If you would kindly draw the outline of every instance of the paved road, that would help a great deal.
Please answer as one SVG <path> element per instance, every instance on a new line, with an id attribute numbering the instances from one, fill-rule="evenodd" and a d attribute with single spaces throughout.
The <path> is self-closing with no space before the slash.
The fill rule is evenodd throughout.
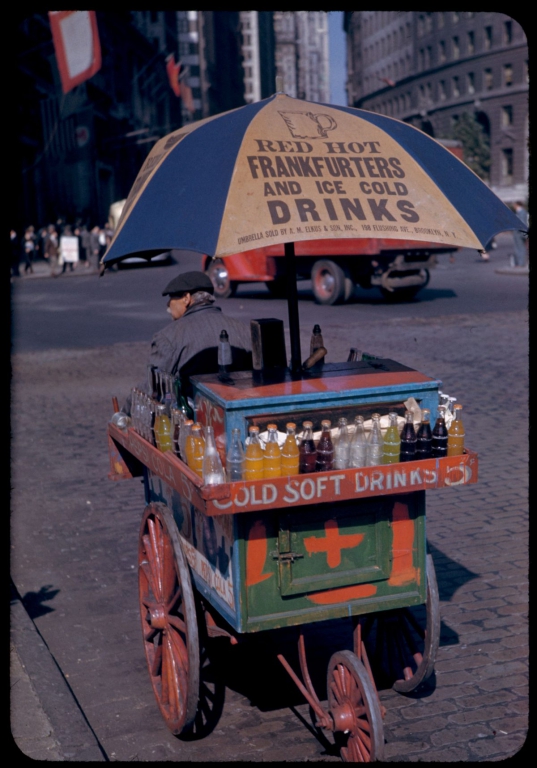
<path id="1" fill-rule="evenodd" d="M 307 706 L 277 668 L 273 656 L 286 638 L 275 632 L 236 648 L 222 648 L 220 672 L 225 694 L 222 716 L 213 733 L 200 742 L 186 742 L 171 736 L 162 722 L 151 691 L 141 643 L 137 596 L 136 549 L 144 496 L 139 481 L 109 482 L 105 432 L 112 396 L 126 393 L 143 368 L 148 344 L 138 337 L 74 344 L 67 333 L 57 343 L 43 319 L 43 305 L 52 316 L 56 300 L 42 288 L 37 298 L 24 286 L 14 294 L 17 344 L 12 359 L 12 463 L 11 572 L 15 588 L 12 604 L 12 732 L 23 753 L 42 759 L 139 761 L 340 761 L 336 751 L 311 729 Z M 528 703 L 528 344 L 527 277 L 497 274 L 495 264 L 449 265 L 433 274 L 453 297 L 443 294 L 394 311 L 372 301 L 362 315 L 359 301 L 346 308 L 323 308 L 322 328 L 333 360 L 346 359 L 352 326 L 362 348 L 397 360 L 443 380 L 444 389 L 463 403 L 468 444 L 480 455 L 480 483 L 465 488 L 430 491 L 427 497 L 428 539 L 439 581 L 442 633 L 434 681 L 419 695 L 404 696 L 388 689 L 379 693 L 388 713 L 384 719 L 387 761 L 478 761 L 503 759 L 519 752 L 526 738 Z M 349 647 L 348 627 L 343 623 L 315 628 L 307 639 L 323 659 L 322 649 Z M 470 270 L 488 270 L 473 298 L 474 309 L 462 311 L 460 296 L 470 291 Z M 57 329 L 68 323 L 73 312 L 91 322 L 82 300 L 68 313 L 57 301 Z M 276 316 L 277 304 L 256 298 L 255 316 Z M 32 346 L 31 335 L 39 333 L 46 343 Z M 233 305 L 238 314 L 247 302 L 239 296 Z M 325 668 L 320 664 L 313 671 L 322 679 Z M 108 276 L 118 285 L 122 274 Z M 146 320 L 162 325 L 161 316 Z M 508 294 L 509 306 L 498 304 Z"/>

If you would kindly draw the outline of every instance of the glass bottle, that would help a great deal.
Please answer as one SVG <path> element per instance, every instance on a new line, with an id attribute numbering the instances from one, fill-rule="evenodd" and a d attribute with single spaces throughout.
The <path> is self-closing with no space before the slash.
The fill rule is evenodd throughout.
<path id="1" fill-rule="evenodd" d="M 226 471 L 229 482 L 243 480 L 245 455 L 240 436 L 240 428 L 233 428 L 231 435 L 231 442 L 226 459 Z"/>
<path id="2" fill-rule="evenodd" d="M 413 413 L 407 410 L 405 413 L 405 423 L 403 426 L 401 433 L 401 443 L 400 460 L 401 462 L 412 461 L 416 459 L 417 436 L 416 433 L 413 420 Z"/>
<path id="3" fill-rule="evenodd" d="M 156 435 L 155 430 L 155 426 L 157 411 L 157 407 L 158 403 L 154 399 L 150 399 L 148 408 L 149 434 L 149 438 L 152 445 L 157 446 Z"/>
<path id="4" fill-rule="evenodd" d="M 265 479 L 277 477 L 280 477 L 282 473 L 281 466 L 281 450 L 278 441 L 278 433 L 276 424 L 267 424 L 268 436 L 263 458 L 263 476 Z"/>
<path id="5" fill-rule="evenodd" d="M 372 426 L 367 445 L 367 466 L 374 466 L 382 464 L 383 448 L 383 438 L 380 423 L 381 414 L 375 413 L 372 416 Z"/>
<path id="6" fill-rule="evenodd" d="M 181 427 L 179 441 L 179 446 L 181 458 L 187 464 L 186 449 L 187 440 L 191 433 L 192 427 L 194 425 L 194 421 L 191 419 L 185 419 Z"/>
<path id="7" fill-rule="evenodd" d="M 296 425 L 292 421 L 286 424 L 287 435 L 283 446 L 282 447 L 281 470 L 282 476 L 294 475 L 299 473 L 299 449 L 296 438 Z"/>
<path id="8" fill-rule="evenodd" d="M 181 426 L 183 419 L 183 415 L 180 409 L 174 406 L 171 410 L 172 438 L 172 443 L 173 451 L 176 456 L 180 457 L 180 434 Z"/>
<path id="9" fill-rule="evenodd" d="M 424 459 L 431 458 L 432 434 L 430 423 L 430 409 L 422 409 L 421 416 L 421 422 L 417 432 L 416 453 L 415 459 Z"/>
<path id="10" fill-rule="evenodd" d="M 316 461 L 317 457 L 317 451 L 313 437 L 313 424 L 310 420 L 303 422 L 303 435 L 299 445 L 299 473 L 310 473 L 315 472 Z"/>
<path id="11" fill-rule="evenodd" d="M 221 459 L 216 446 L 213 426 L 205 426 L 205 449 L 203 458 L 202 471 L 203 480 L 206 485 L 216 485 L 225 483 L 226 479 L 225 474 Z"/>
<path id="12" fill-rule="evenodd" d="M 431 452 L 432 458 L 439 458 L 447 456 L 447 446 L 448 434 L 445 422 L 445 412 L 446 406 L 440 405 L 438 407 L 438 414 L 432 434 Z"/>
<path id="13" fill-rule="evenodd" d="M 224 379 L 229 377 L 229 368 L 232 363 L 232 352 L 228 334 L 226 330 L 222 330 L 219 337 L 218 350 L 218 356 L 219 376 Z"/>
<path id="14" fill-rule="evenodd" d="M 328 419 L 321 422 L 321 436 L 317 445 L 317 456 L 315 468 L 315 472 L 328 471 L 333 470 L 334 454 L 334 448 L 330 433 L 331 423 Z"/>
<path id="15" fill-rule="evenodd" d="M 172 434 L 170 418 L 168 416 L 166 412 L 166 406 L 163 402 L 156 405 L 155 432 L 155 437 L 157 447 L 162 453 L 173 449 L 172 440 Z"/>
<path id="16" fill-rule="evenodd" d="M 147 365 L 147 377 L 148 393 L 151 398 L 155 400 L 159 399 L 158 398 L 157 383 L 157 371 L 156 367 L 152 365 Z"/>
<path id="17" fill-rule="evenodd" d="M 188 401 L 182 391 L 182 386 L 181 379 L 178 374 L 173 381 L 173 388 L 176 402 L 177 406 L 181 411 L 183 413 L 184 419 L 193 419 L 193 413 L 192 409 L 188 403 Z"/>
<path id="18" fill-rule="evenodd" d="M 338 434 L 336 439 L 334 442 L 334 454 L 333 469 L 346 469 L 349 465 L 350 443 L 350 439 L 348 431 L 348 423 L 346 418 L 341 417 L 338 422 Z"/>
<path id="19" fill-rule="evenodd" d="M 249 439 L 245 450 L 244 473 L 244 479 L 249 480 L 263 479 L 263 450 L 259 438 L 259 427 L 254 425 L 249 427 Z"/>
<path id="20" fill-rule="evenodd" d="M 366 466 L 367 456 L 367 442 L 364 427 L 364 421 L 363 416 L 359 415 L 354 419 L 355 430 L 351 440 L 349 455 L 349 467 L 361 467 Z"/>
<path id="21" fill-rule="evenodd" d="M 322 335 L 320 326 L 315 323 L 310 341 L 310 356 L 313 355 L 316 350 L 324 346 L 323 336 Z"/>
<path id="22" fill-rule="evenodd" d="M 398 419 L 396 411 L 389 413 L 389 425 L 385 433 L 383 443 L 383 464 L 391 464 L 400 462 L 401 446 L 401 439 L 398 428 Z"/>
<path id="23" fill-rule="evenodd" d="M 185 447 L 187 463 L 189 467 L 201 477 L 203 477 L 203 462 L 205 450 L 205 441 L 202 434 L 201 425 L 197 424 L 192 424 L 191 431 L 186 440 L 186 447 Z"/>
<path id="24" fill-rule="evenodd" d="M 465 430 L 462 418 L 462 404 L 454 404 L 453 408 L 454 414 L 454 418 L 448 431 L 447 452 L 447 456 L 456 456 L 464 454 Z"/>

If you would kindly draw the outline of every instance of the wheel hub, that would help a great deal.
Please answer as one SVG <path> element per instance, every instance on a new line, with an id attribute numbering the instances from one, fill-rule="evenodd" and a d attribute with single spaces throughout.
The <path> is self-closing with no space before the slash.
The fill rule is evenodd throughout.
<path id="1" fill-rule="evenodd" d="M 350 703 L 351 702 L 346 702 L 338 706 L 331 708 L 330 711 L 333 721 L 333 727 L 334 731 L 339 731 L 344 733 L 353 732 L 356 724 L 356 719 L 354 709 Z"/>
<path id="2" fill-rule="evenodd" d="M 164 609 L 161 605 L 158 605 L 149 609 L 150 617 L 150 623 L 153 628 L 162 630 L 165 629 L 167 623 L 166 618 L 166 613 Z"/>

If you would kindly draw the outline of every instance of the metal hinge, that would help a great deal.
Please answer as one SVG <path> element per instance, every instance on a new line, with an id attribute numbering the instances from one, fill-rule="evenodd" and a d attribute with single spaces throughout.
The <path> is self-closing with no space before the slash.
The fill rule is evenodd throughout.
<path id="1" fill-rule="evenodd" d="M 294 562 L 294 560 L 305 557 L 304 555 L 299 553 L 293 552 L 279 553 L 278 551 L 274 551 L 270 553 L 272 558 L 277 560 L 281 562 Z"/>

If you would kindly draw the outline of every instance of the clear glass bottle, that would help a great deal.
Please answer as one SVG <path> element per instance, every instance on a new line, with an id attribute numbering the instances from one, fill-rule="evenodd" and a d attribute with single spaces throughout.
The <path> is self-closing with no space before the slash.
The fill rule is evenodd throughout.
<path id="1" fill-rule="evenodd" d="M 222 330 L 219 337 L 218 350 L 218 356 L 219 376 L 225 378 L 229 377 L 229 369 L 232 363 L 232 352 L 228 334 L 226 330 Z"/>
<path id="2" fill-rule="evenodd" d="M 186 440 L 186 447 L 185 447 L 187 463 L 189 467 L 201 477 L 203 477 L 203 462 L 205 450 L 205 441 L 201 429 L 201 425 L 197 424 L 192 424 L 191 431 Z"/>
<path id="3" fill-rule="evenodd" d="M 182 460 L 186 463 L 188 463 L 186 453 L 186 448 L 187 440 L 191 433 L 192 427 L 194 425 L 194 421 L 191 419 L 187 419 L 183 421 L 180 432 L 179 443 L 180 455 Z"/>
<path id="4" fill-rule="evenodd" d="M 415 459 L 426 459 L 431 458 L 432 432 L 430 422 L 430 409 L 422 409 L 421 414 L 421 422 L 417 432 L 416 453 Z"/>
<path id="5" fill-rule="evenodd" d="M 296 437 L 296 424 L 290 421 L 286 426 L 287 435 L 284 443 L 282 447 L 281 470 L 282 476 L 287 476 L 297 474 L 299 473 L 299 449 Z"/>
<path id="6" fill-rule="evenodd" d="M 367 439 L 365 433 L 363 416 L 359 415 L 355 417 L 354 424 L 355 430 L 351 440 L 349 455 L 349 467 L 361 467 L 366 466 L 367 458 Z"/>
<path id="7" fill-rule="evenodd" d="M 329 471 L 333 469 L 334 455 L 334 448 L 331 436 L 331 424 L 330 420 L 323 420 L 321 423 L 321 436 L 317 445 L 317 455 L 315 469 L 316 472 Z"/>
<path id="8" fill-rule="evenodd" d="M 401 442 L 401 438 L 399 434 L 398 423 L 398 417 L 396 412 L 391 412 L 389 415 L 389 425 L 384 435 L 383 446 L 383 464 L 391 464 L 400 462 Z"/>
<path id="9" fill-rule="evenodd" d="M 205 426 L 205 449 L 203 459 L 202 472 L 203 480 L 206 485 L 218 485 L 226 482 L 225 472 L 216 445 L 213 426 Z"/>
<path id="10" fill-rule="evenodd" d="M 310 420 L 303 422 L 303 434 L 299 446 L 299 473 L 310 473 L 315 472 L 316 461 L 317 457 L 317 451 L 313 436 L 313 424 Z"/>
<path id="11" fill-rule="evenodd" d="M 231 443 L 227 453 L 226 462 L 226 471 L 229 482 L 232 482 L 242 480 L 244 475 L 244 462 L 245 458 L 244 451 L 240 435 L 240 428 L 233 428 L 231 435 Z"/>
<path id="12" fill-rule="evenodd" d="M 163 402 L 156 405 L 155 433 L 156 445 L 160 451 L 165 452 L 173 449 L 171 423 L 166 411 L 166 406 Z"/>
<path id="13" fill-rule="evenodd" d="M 278 441 L 278 432 L 276 423 L 267 425 L 268 437 L 264 452 L 263 461 L 263 477 L 267 479 L 281 476 L 281 450 Z"/>
<path id="14" fill-rule="evenodd" d="M 367 445 L 367 466 L 376 466 L 382 464 L 383 448 L 383 438 L 380 423 L 381 414 L 375 413 L 372 416 L 372 426 Z"/>
<path id="15" fill-rule="evenodd" d="M 348 423 L 346 418 L 341 417 L 338 422 L 338 434 L 334 442 L 334 454 L 333 469 L 346 469 L 349 465 L 350 443 L 350 438 L 348 430 Z"/>
<path id="16" fill-rule="evenodd" d="M 442 405 L 439 405 L 437 418 L 432 433 L 431 454 L 433 458 L 439 458 L 447 456 L 447 446 L 448 434 L 445 422 L 445 416 L 446 406 Z"/>
<path id="17" fill-rule="evenodd" d="M 447 453 L 448 456 L 456 456 L 464 454 L 465 434 L 465 430 L 462 418 L 462 404 L 454 404 L 453 408 L 454 412 L 454 418 L 448 430 Z"/>
<path id="18" fill-rule="evenodd" d="M 171 410 L 172 438 L 173 453 L 180 458 L 180 433 L 183 420 L 183 412 L 177 407 L 173 407 Z"/>
<path id="19" fill-rule="evenodd" d="M 405 423 L 403 426 L 401 433 L 401 441 L 400 460 L 401 462 L 412 461 L 416 459 L 417 436 L 416 433 L 413 420 L 413 413 L 408 410 L 405 413 Z"/>
<path id="20" fill-rule="evenodd" d="M 264 472 L 263 469 L 263 450 L 259 438 L 259 427 L 254 425 L 249 427 L 249 439 L 245 449 L 244 476 L 244 480 L 250 480 L 263 479 Z"/>

